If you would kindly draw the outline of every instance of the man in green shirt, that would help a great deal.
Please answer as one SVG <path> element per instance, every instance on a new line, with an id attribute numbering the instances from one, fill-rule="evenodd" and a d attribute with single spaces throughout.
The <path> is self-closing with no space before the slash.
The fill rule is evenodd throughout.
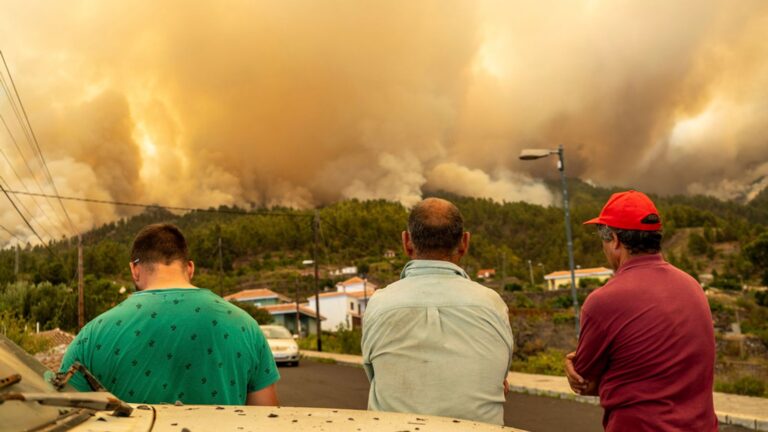
<path id="1" fill-rule="evenodd" d="M 66 371 L 74 361 L 79 361 L 113 394 L 127 402 L 166 403 L 242 405 L 278 405 L 275 384 L 280 377 L 267 342 L 258 325 L 250 315 L 208 290 L 191 285 L 195 264 L 189 259 L 186 241 L 178 228 L 169 224 L 155 224 L 142 229 L 133 243 L 130 266 L 132 277 L 138 291 L 123 302 L 88 323 L 69 346 L 60 369 Z M 83 376 L 77 372 L 69 382 L 78 390 L 89 391 L 89 387 Z"/>
<path id="2" fill-rule="evenodd" d="M 411 259 L 401 273 L 401 280 L 375 293 L 370 300 L 364 316 L 362 346 L 364 368 L 370 381 L 368 409 L 454 417 L 503 425 L 505 395 L 507 388 L 506 377 L 512 359 L 513 341 L 506 304 L 496 292 L 470 280 L 458 263 L 468 249 L 470 234 L 463 231 L 463 219 L 458 209 L 447 200 L 427 199 L 418 204 L 409 215 L 408 230 L 402 233 L 402 241 L 405 252 Z"/>

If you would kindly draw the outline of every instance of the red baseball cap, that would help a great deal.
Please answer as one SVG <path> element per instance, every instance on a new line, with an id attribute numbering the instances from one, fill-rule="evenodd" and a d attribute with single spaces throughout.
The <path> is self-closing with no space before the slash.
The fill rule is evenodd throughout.
<path id="1" fill-rule="evenodd" d="M 584 222 L 584 224 L 601 224 L 620 229 L 650 231 L 657 231 L 661 229 L 661 220 L 658 211 L 653 203 L 648 196 L 641 192 L 633 190 L 613 194 L 603 208 L 598 217 Z"/>

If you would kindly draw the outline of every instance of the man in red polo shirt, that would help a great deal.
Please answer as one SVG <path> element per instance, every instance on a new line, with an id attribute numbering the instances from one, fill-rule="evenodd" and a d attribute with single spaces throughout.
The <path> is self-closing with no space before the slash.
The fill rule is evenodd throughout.
<path id="1" fill-rule="evenodd" d="M 634 191 L 613 194 L 597 218 L 590 220 L 584 224 L 596 224 L 606 258 L 615 272 L 615 276 L 586 299 L 581 314 L 581 332 L 577 350 L 566 357 L 566 373 L 572 389 L 579 394 L 600 396 L 600 402 L 605 411 L 603 422 L 605 431 L 716 431 L 718 426 L 713 404 L 713 376 L 715 356 L 715 344 L 712 319 L 707 300 L 701 287 L 693 278 L 665 261 L 661 254 L 661 221 L 655 205 L 644 193 Z"/>

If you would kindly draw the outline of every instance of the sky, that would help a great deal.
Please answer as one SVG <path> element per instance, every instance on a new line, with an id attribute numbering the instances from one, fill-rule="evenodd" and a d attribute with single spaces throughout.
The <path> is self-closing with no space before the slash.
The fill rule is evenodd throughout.
<path id="1" fill-rule="evenodd" d="M 558 200 L 542 181 L 557 175 L 554 158 L 531 162 L 518 161 L 520 149 L 565 147 L 566 174 L 606 186 L 619 186 L 662 194 L 706 194 L 725 199 L 748 199 L 768 184 L 768 4 L 763 0 L 572 0 L 306 1 L 77 0 L 62 2 L 35 0 L 0 0 L 0 46 L 60 195 L 189 207 L 232 205 L 311 207 L 345 199 L 389 199 L 413 206 L 425 192 L 443 190 L 464 195 L 553 206 Z M 9 128 L 0 127 L 0 177 L 8 189 L 52 192 L 40 159 L 36 158 L 5 92 L 0 91 L 0 113 Z M 57 201 L 20 197 L 30 221 L 44 237 L 61 237 L 130 214 L 127 208 L 65 201 L 72 223 L 65 220 Z M 0 224 L 18 238 L 0 230 L 0 242 L 31 241 L 31 234 L 9 202 L 1 195 Z"/>

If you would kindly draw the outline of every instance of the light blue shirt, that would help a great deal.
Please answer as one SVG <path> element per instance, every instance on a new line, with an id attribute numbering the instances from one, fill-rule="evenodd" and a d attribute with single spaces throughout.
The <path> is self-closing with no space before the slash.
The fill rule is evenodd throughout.
<path id="1" fill-rule="evenodd" d="M 412 260 L 404 267 L 400 280 L 377 292 L 371 298 L 364 315 L 362 345 L 364 368 L 371 384 L 368 405 L 370 410 L 402 412 L 453 417 L 503 425 L 503 383 L 512 361 L 513 341 L 506 304 L 496 292 L 472 281 L 460 267 L 446 261 Z"/>

